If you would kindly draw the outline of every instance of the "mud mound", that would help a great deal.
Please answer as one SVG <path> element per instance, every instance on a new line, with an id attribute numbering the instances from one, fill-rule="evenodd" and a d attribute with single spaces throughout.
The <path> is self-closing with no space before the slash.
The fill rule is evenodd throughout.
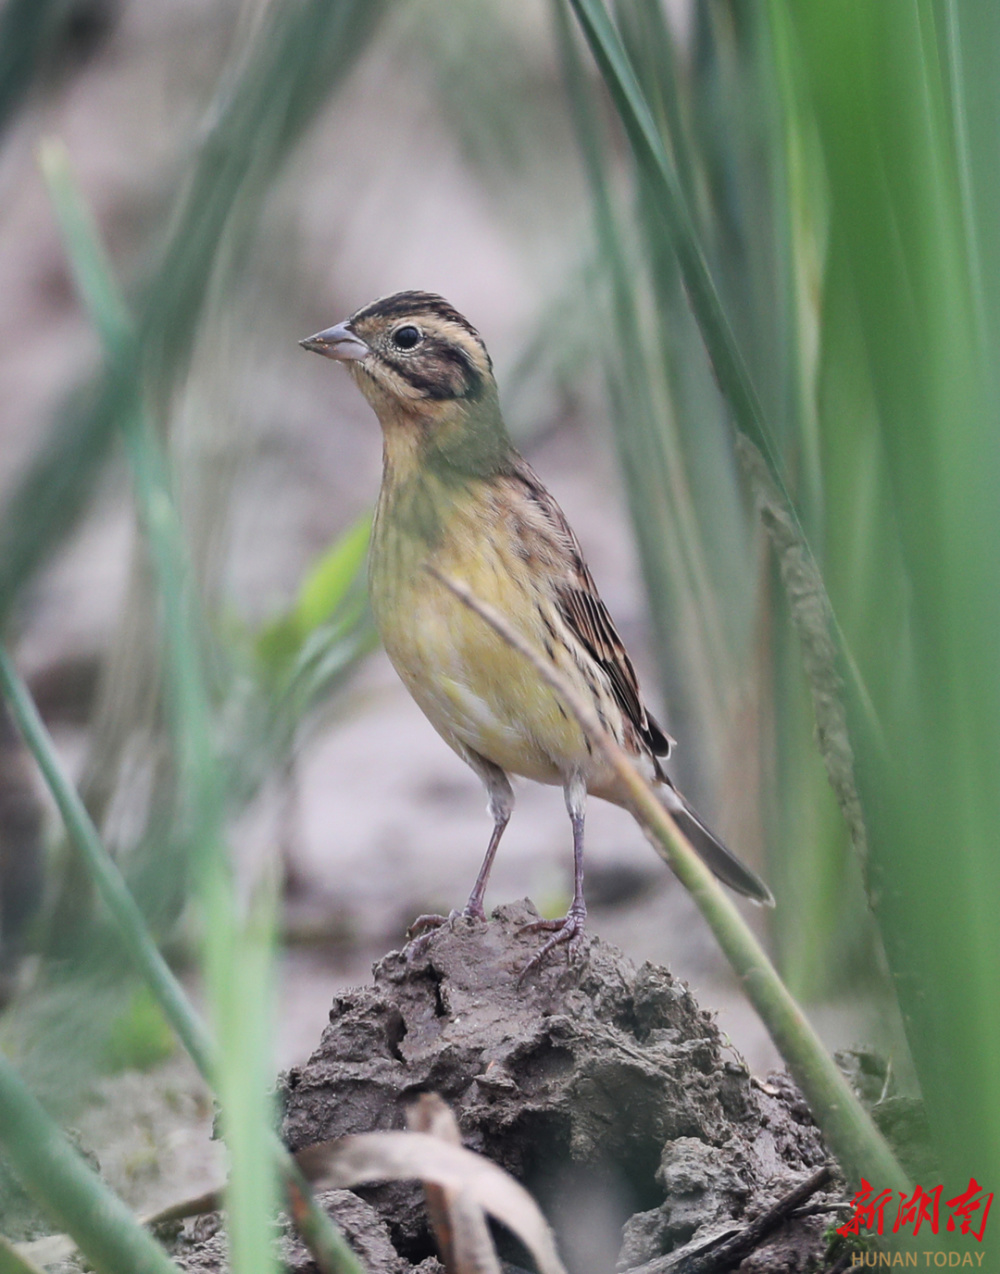
<path id="1" fill-rule="evenodd" d="M 703 1267 L 713 1245 L 740 1231 L 827 1160 L 820 1136 L 794 1087 L 780 1076 L 758 1084 L 687 989 L 662 968 L 633 965 L 616 949 L 589 935 L 571 965 L 560 954 L 519 981 L 519 975 L 542 939 L 518 931 L 537 915 L 527 902 L 501 908 L 489 924 L 458 920 L 435 932 L 417 952 L 391 953 L 375 966 L 373 985 L 337 996 L 318 1049 L 306 1065 L 284 1076 L 284 1135 L 293 1149 L 349 1133 L 404 1127 L 404 1107 L 419 1091 L 436 1090 L 453 1106 L 466 1145 L 501 1164 L 527 1185 L 554 1222 L 568 1266 L 579 1273 L 612 1269 L 657 1274 Z M 433 1254 L 419 1186 L 387 1185 L 358 1192 L 378 1213 L 405 1270 Z M 824 1196 L 815 1196 L 808 1215 L 785 1223 L 738 1268 L 746 1271 L 799 1271 L 814 1267 L 823 1250 Z M 515 1262 L 522 1259 L 512 1244 L 502 1251 Z"/>

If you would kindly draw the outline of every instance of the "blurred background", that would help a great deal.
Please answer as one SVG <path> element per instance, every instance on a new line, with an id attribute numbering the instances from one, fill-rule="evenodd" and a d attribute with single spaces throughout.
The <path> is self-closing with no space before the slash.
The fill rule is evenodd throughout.
<path id="1" fill-rule="evenodd" d="M 440 292 L 479 328 L 494 358 L 508 425 L 573 524 L 659 718 L 679 741 L 674 776 L 720 834 L 772 884 L 775 912 L 747 912 L 830 1047 L 875 1046 L 905 1089 L 931 1082 L 942 1122 L 963 1085 L 973 1122 L 997 1104 L 979 1085 L 996 1042 L 990 1010 L 964 1045 L 961 1031 L 990 999 L 996 949 L 991 624 L 996 446 L 990 376 L 992 188 L 978 188 L 996 152 L 987 39 L 946 2 L 868 18 L 845 0 L 810 18 L 796 6 L 632 0 L 616 6 L 617 28 L 689 222 L 671 222 L 657 174 L 565 7 L 528 1 L 267 4 L 254 0 L 7 0 L 0 17 L 0 605 L 6 641 L 98 826 L 173 962 L 198 996 L 199 912 L 188 905 L 197 846 L 184 817 L 185 781 L 169 740 L 184 709 L 164 668 L 164 594 L 120 432 L 138 401 L 162 450 L 181 522 L 239 889 L 277 889 L 274 1066 L 303 1061 L 317 1040 L 336 987 L 359 982 L 418 913 L 462 904 L 490 832 L 480 785 L 428 726 L 375 645 L 363 599 L 364 522 L 379 484 L 379 427 L 346 376 L 296 343 L 379 295 L 409 287 Z M 169 1155 L 200 1143 L 208 1106 L 151 1005 L 124 978 L 40 782 L 8 726 L 0 738 L 0 870 L 5 1046 L 58 1108 L 100 1125 L 113 1178 L 135 1204 L 172 1196 Z M 588 814 L 588 897 L 593 931 L 683 977 L 758 1073 L 779 1061 L 691 904 L 624 813 L 592 801 Z M 486 904 L 528 894 L 545 914 L 561 914 L 571 893 L 570 835 L 560 792 L 522 785 Z M 766 428 L 724 403 L 726 331 L 745 362 Z M 685 234 L 713 279 L 726 330 L 706 326 Z M 107 1109 L 143 1109 L 146 1149 L 118 1148 Z M 73 249 L 73 207 L 105 246 Z M 862 874 L 871 851 L 882 936 L 871 916 Z M 106 265 L 121 295 L 101 300 L 94 279 Z M 913 1067 L 888 969 L 903 989 Z"/>

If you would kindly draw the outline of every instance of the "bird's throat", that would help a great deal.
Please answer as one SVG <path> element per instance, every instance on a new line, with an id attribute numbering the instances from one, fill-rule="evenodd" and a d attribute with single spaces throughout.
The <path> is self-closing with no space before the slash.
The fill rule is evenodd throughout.
<path id="1" fill-rule="evenodd" d="M 494 398 L 493 402 L 469 404 L 461 400 L 434 404 L 434 411 L 396 411 L 379 416 L 383 432 L 383 474 L 379 505 L 381 514 L 399 524 L 399 529 L 425 540 L 434 540 L 454 501 L 460 501 L 472 484 L 510 471 L 515 455 Z"/>

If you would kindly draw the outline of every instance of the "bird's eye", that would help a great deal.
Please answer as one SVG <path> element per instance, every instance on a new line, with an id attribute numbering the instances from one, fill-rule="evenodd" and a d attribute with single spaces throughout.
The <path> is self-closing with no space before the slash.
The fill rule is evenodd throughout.
<path id="1" fill-rule="evenodd" d="M 421 340 L 421 334 L 418 328 L 412 325 L 406 325 L 397 329 L 392 335 L 392 339 L 395 346 L 400 349 L 407 350 L 413 349 Z"/>

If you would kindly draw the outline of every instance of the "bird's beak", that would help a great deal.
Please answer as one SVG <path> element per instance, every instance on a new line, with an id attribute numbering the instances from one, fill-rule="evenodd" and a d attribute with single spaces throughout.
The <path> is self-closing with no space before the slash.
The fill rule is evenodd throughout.
<path id="1" fill-rule="evenodd" d="M 300 341 L 302 347 L 327 357 L 341 361 L 361 361 L 371 352 L 370 347 L 348 328 L 347 323 L 342 323 Z"/>

